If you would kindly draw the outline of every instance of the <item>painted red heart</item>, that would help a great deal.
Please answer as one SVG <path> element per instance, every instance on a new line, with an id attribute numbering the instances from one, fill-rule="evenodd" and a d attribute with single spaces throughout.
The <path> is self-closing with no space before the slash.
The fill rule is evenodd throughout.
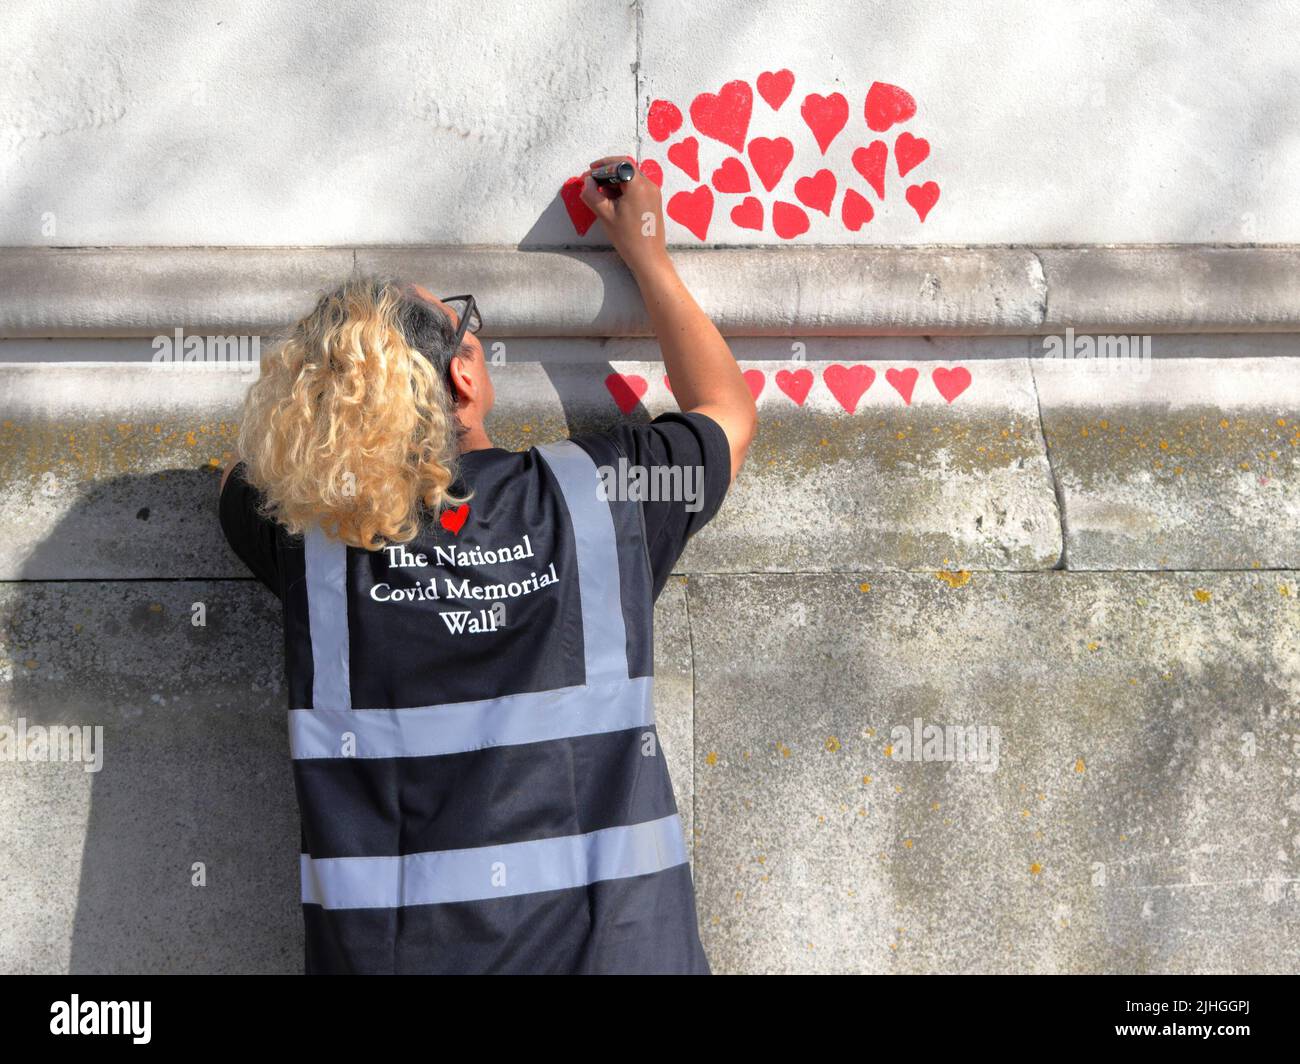
<path id="1" fill-rule="evenodd" d="M 867 148 L 859 147 L 853 153 L 851 159 L 853 166 L 866 180 L 882 201 L 885 197 L 885 172 L 888 153 L 887 145 L 881 140 L 875 140 Z"/>
<path id="2" fill-rule="evenodd" d="M 675 133 L 682 126 L 683 116 L 678 107 L 669 101 L 660 99 L 653 101 L 648 109 L 646 123 L 648 132 L 654 141 L 662 142 Z"/>
<path id="3" fill-rule="evenodd" d="M 639 166 L 640 172 L 659 187 L 662 189 L 664 178 L 662 167 L 654 160 L 648 159 L 642 161 Z"/>
<path id="4" fill-rule="evenodd" d="M 612 373 L 605 378 L 605 385 L 622 413 L 627 414 L 635 407 L 648 388 L 648 383 L 643 377 L 633 374 L 626 375 L 618 373 Z"/>
<path id="5" fill-rule="evenodd" d="M 561 188 L 561 197 L 572 224 L 579 236 L 585 235 L 598 216 L 580 199 L 584 183 L 584 176 L 575 176 L 568 179 Z"/>
<path id="6" fill-rule="evenodd" d="M 826 368 L 823 373 L 823 379 L 831 393 L 850 414 L 854 413 L 861 396 L 869 389 L 875 378 L 875 372 L 871 367 L 861 364 L 848 367 L 836 364 Z"/>
<path id="7" fill-rule="evenodd" d="M 758 92 L 773 110 L 779 110 L 792 91 L 795 79 L 793 72 L 787 69 L 774 72 L 764 72 L 759 75 L 756 81 Z"/>
<path id="8" fill-rule="evenodd" d="M 842 94 L 835 93 L 824 97 L 815 93 L 806 96 L 801 109 L 801 115 L 813 134 L 823 155 L 831 143 L 848 122 L 849 108 L 847 100 Z"/>
<path id="9" fill-rule="evenodd" d="M 712 184 L 717 191 L 724 193 L 747 193 L 751 187 L 748 171 L 741 160 L 735 157 L 728 157 L 712 174 Z"/>
<path id="10" fill-rule="evenodd" d="M 671 392 L 672 388 L 669 377 L 666 374 L 663 378 L 663 381 L 666 388 Z"/>
<path id="11" fill-rule="evenodd" d="M 748 154 L 755 173 L 767 191 L 772 191 L 780 179 L 793 157 L 793 145 L 788 139 L 781 137 L 773 139 L 758 137 L 749 142 Z"/>
<path id="12" fill-rule="evenodd" d="M 930 144 L 926 139 L 914 137 L 909 132 L 902 132 L 895 141 L 894 151 L 899 177 L 903 176 L 926 159 L 930 152 Z"/>
<path id="13" fill-rule="evenodd" d="M 744 148 L 752 110 L 753 95 L 749 84 L 741 79 L 725 84 L 717 94 L 702 93 L 695 98 L 689 108 L 691 118 L 696 130 L 703 135 L 722 142 L 739 152 Z"/>
<path id="14" fill-rule="evenodd" d="M 852 232 L 857 232 L 863 224 L 870 222 L 874 216 L 873 208 L 867 199 L 853 189 L 846 189 L 841 208 L 841 217 L 844 225 Z"/>
<path id="15" fill-rule="evenodd" d="M 916 212 L 920 221 L 924 222 L 928 214 L 940 197 L 940 188 L 933 180 L 921 185 L 911 185 L 906 191 L 905 198 Z"/>
<path id="16" fill-rule="evenodd" d="M 746 198 L 730 212 L 731 221 L 741 228 L 755 230 L 762 230 L 764 212 L 762 202 L 755 197 L 751 196 Z"/>
<path id="17" fill-rule="evenodd" d="M 876 132 L 884 132 L 895 124 L 909 119 L 916 113 L 916 103 L 912 96 L 899 87 L 884 83 L 874 82 L 868 91 L 865 102 L 864 111 L 868 128 Z"/>
<path id="18" fill-rule="evenodd" d="M 698 140 L 694 137 L 688 137 L 668 147 L 667 156 L 670 161 L 689 176 L 694 181 L 699 181 Z"/>
<path id="19" fill-rule="evenodd" d="M 806 213 L 797 205 L 778 200 L 773 206 L 773 224 L 775 233 L 783 239 L 792 239 L 808 231 L 810 224 Z"/>
<path id="20" fill-rule="evenodd" d="M 828 169 L 822 169 L 811 177 L 804 177 L 796 180 L 794 188 L 796 198 L 810 209 L 819 211 L 829 217 L 831 207 L 836 193 L 837 183 L 834 174 Z"/>
<path id="21" fill-rule="evenodd" d="M 443 511 L 440 516 L 440 522 L 443 528 L 455 535 L 463 528 L 469 516 L 470 508 L 467 503 L 463 503 L 454 510 L 448 509 Z"/>
<path id="22" fill-rule="evenodd" d="M 671 197 L 667 206 L 667 216 L 684 226 L 702 241 L 706 239 L 714 204 L 712 192 L 707 185 L 702 185 L 690 192 L 678 192 Z"/>
<path id="23" fill-rule="evenodd" d="M 951 369 L 940 367 L 932 371 L 932 379 L 937 389 L 944 398 L 950 404 L 971 385 L 971 373 L 964 367 L 959 366 Z"/>
<path id="24" fill-rule="evenodd" d="M 805 368 L 793 371 L 782 369 L 775 374 L 775 382 L 778 388 L 798 405 L 802 406 L 812 386 L 814 378 L 811 370 Z"/>
<path id="25" fill-rule="evenodd" d="M 913 366 L 904 370 L 892 368 L 887 369 L 885 374 L 887 382 L 894 388 L 903 399 L 906 405 L 910 405 L 915 385 L 919 377 L 919 370 Z"/>

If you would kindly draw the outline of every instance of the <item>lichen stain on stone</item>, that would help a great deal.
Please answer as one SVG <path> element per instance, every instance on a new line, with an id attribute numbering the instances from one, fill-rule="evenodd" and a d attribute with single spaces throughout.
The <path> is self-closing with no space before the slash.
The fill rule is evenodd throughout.
<path id="1" fill-rule="evenodd" d="M 833 462 L 869 462 L 876 471 L 915 477 L 918 468 L 948 474 L 985 475 L 990 465 L 1012 465 L 1045 454 L 1036 433 L 1015 419 L 1008 426 L 992 412 L 976 423 L 957 422 L 943 412 L 906 410 L 871 419 L 859 414 L 853 417 L 810 411 L 797 420 L 766 423 L 750 450 L 751 461 L 766 465 L 786 466 L 799 476 Z"/>
<path id="2" fill-rule="evenodd" d="M 221 422 L 213 429 L 204 424 L 197 430 L 187 425 L 136 425 L 106 417 L 73 423 L 51 421 L 7 422 L 0 436 L 0 468 L 6 469 L 9 481 L 25 477 L 34 482 L 50 471 L 88 481 L 119 474 L 155 471 L 161 466 L 194 468 L 197 462 L 192 448 L 228 450 L 238 435 L 237 422 Z M 200 466 L 211 468 L 221 465 L 221 459 L 206 454 L 197 456 Z"/>
<path id="3" fill-rule="evenodd" d="M 1102 491 L 1105 479 L 1124 475 L 1124 469 L 1141 470 L 1140 453 L 1152 448 L 1180 461 L 1160 466 L 1162 478 L 1216 476 L 1225 469 L 1250 470 L 1252 461 L 1265 463 L 1271 476 L 1288 478 L 1298 475 L 1295 451 L 1282 450 L 1284 441 L 1295 445 L 1295 438 L 1287 440 L 1288 419 L 1261 411 L 1228 419 L 1218 409 L 1204 407 L 1151 411 L 1140 426 L 1127 425 L 1112 429 L 1107 419 L 1096 419 L 1087 407 L 1075 407 L 1045 412 L 1047 441 L 1054 459 L 1059 458 L 1082 483 L 1084 491 Z"/>
<path id="4" fill-rule="evenodd" d="M 971 573 L 965 570 L 955 571 L 940 570 L 934 573 L 935 578 L 947 584 L 951 588 L 955 589 L 966 585 L 970 581 Z"/>

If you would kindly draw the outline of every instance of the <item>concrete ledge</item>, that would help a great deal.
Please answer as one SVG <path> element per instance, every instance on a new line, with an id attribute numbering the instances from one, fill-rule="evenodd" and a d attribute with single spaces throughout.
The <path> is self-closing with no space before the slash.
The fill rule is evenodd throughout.
<path id="1" fill-rule="evenodd" d="M 1021 359 L 973 362 L 963 380 L 955 373 L 950 404 L 936 383 L 950 367 L 904 363 L 864 364 L 860 373 L 875 377 L 860 398 L 826 363 L 744 364 L 759 384 L 760 433 L 721 514 L 687 547 L 678 571 L 844 571 L 862 568 L 947 569 L 1036 569 L 1053 567 L 1060 557 L 1061 534 L 1028 362 Z M 239 577 L 247 572 L 223 542 L 215 519 L 218 466 L 234 444 L 247 375 L 138 364 L 92 366 L 15 364 L 0 368 L 0 563 L 0 579 Z M 587 365 L 508 364 L 494 369 L 498 400 L 488 428 L 497 445 L 515 449 L 605 427 L 623 417 L 604 382 L 612 370 L 640 380 L 645 389 L 641 404 L 626 416 L 641 421 L 677 407 L 664 381 L 662 363 Z M 915 372 L 910 406 L 886 378 L 888 372 Z M 800 404 L 780 387 L 793 371 L 807 376 Z"/>
<path id="2" fill-rule="evenodd" d="M 678 270 L 703 306 L 728 335 L 1037 335 L 1071 327 L 1102 332 L 1275 331 L 1300 328 L 1300 251 L 1292 247 L 1187 247 L 818 247 L 675 249 Z M 611 251 L 404 246 L 368 248 L 0 248 L 0 337 L 151 336 L 182 328 L 192 332 L 261 334 L 279 329 L 307 309 L 317 291 L 344 278 L 353 267 L 410 276 L 438 289 L 471 290 L 482 300 L 490 336 L 649 336 L 649 325 L 629 274 Z"/>
<path id="3" fill-rule="evenodd" d="M 1044 249 L 1038 252 L 1047 281 L 1048 301 L 1042 332 L 1055 332 L 1070 326 L 1080 332 L 1107 333 L 1285 331 L 1300 329 L 1300 249 L 1291 247 L 1139 246 Z"/>
<path id="4" fill-rule="evenodd" d="M 705 948 L 722 972 L 1019 973 L 1293 972 L 1300 931 L 1300 890 L 1294 870 L 1294 735 L 1300 690 L 1300 574 L 1053 574 L 975 574 L 963 585 L 915 574 L 832 576 L 692 576 L 688 594 L 696 683 L 696 878 Z M 911 731 L 918 717 L 924 725 L 998 728 L 998 761 L 908 760 L 892 729 Z"/>
<path id="5" fill-rule="evenodd" d="M 0 249 L 0 336 L 152 336 L 180 327 L 192 332 L 261 333 L 279 329 L 309 308 L 316 292 L 345 278 L 353 267 L 420 280 L 436 291 L 473 291 L 482 302 L 490 336 L 650 336 L 649 322 L 631 276 L 612 251 L 441 247 L 382 248 L 228 248 Z M 1004 334 L 1033 331 L 1042 318 L 1045 295 L 1037 259 L 1031 251 L 1008 249 L 889 248 L 678 249 L 673 257 L 683 278 L 723 331 L 737 335 L 785 334 L 794 329 L 809 335 L 942 332 Z"/>

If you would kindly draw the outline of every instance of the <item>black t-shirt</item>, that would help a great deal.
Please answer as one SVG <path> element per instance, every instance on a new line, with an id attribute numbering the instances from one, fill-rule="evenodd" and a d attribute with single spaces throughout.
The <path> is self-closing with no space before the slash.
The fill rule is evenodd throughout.
<path id="1" fill-rule="evenodd" d="M 656 600 L 689 539 L 716 514 L 730 485 L 730 450 L 726 435 L 716 421 L 701 413 L 667 412 L 645 425 L 623 424 L 604 432 L 573 437 L 573 442 L 586 449 L 598 466 L 608 464 L 615 453 L 626 457 L 629 467 L 702 469 L 702 486 L 696 478 L 693 498 L 643 499 L 641 504 L 653 580 L 653 594 Z M 284 530 L 258 512 L 259 493 L 245 480 L 242 462 L 233 469 L 220 498 L 220 522 L 227 541 L 251 572 L 283 601 L 285 590 L 277 544 Z M 482 463 L 516 459 L 522 462 L 525 452 L 509 452 L 497 447 L 462 454 L 460 480 L 471 489 L 475 487 L 475 471 Z M 538 512 L 539 507 L 524 505 L 522 513 Z"/>

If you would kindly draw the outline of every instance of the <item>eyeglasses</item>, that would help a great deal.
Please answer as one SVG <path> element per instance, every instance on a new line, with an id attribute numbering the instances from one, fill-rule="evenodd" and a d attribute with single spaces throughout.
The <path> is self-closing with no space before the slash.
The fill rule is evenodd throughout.
<path id="1" fill-rule="evenodd" d="M 476 335 L 482 327 L 482 320 L 475 300 L 472 295 L 449 296 L 440 300 L 457 314 L 459 322 L 453 353 L 459 351 L 467 330 Z"/>

